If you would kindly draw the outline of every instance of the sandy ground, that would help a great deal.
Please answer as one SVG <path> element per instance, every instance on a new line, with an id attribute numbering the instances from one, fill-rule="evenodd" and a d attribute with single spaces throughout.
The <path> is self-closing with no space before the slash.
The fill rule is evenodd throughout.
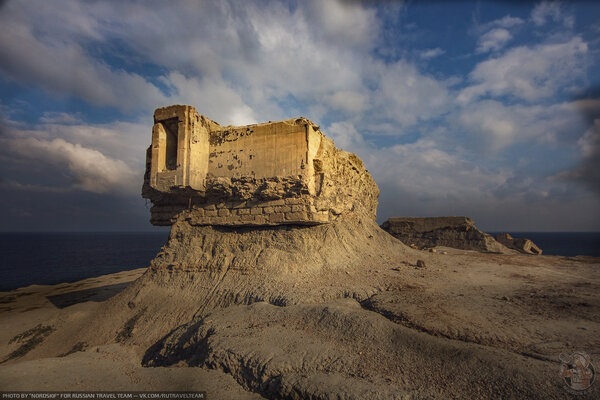
<path id="1" fill-rule="evenodd" d="M 260 300 L 220 307 L 181 321 L 179 328 L 165 331 L 160 341 L 149 343 L 134 339 L 143 336 L 143 327 L 129 321 L 134 334 L 115 340 L 91 340 L 88 332 L 79 338 L 69 327 L 93 324 L 102 326 L 99 316 L 112 297 L 143 275 L 145 268 L 52 286 L 31 286 L 0 294 L 0 390 L 206 390 L 209 398 L 336 398 L 340 392 L 348 398 L 570 398 L 559 372 L 561 353 L 583 350 L 600 366 L 600 258 L 485 254 L 438 247 L 435 252 L 410 251 L 399 260 L 370 264 L 360 271 L 354 270 L 319 281 L 326 286 L 370 284 L 373 289 L 363 297 L 352 295 L 319 301 L 299 302 L 281 307 Z M 576 398 L 600 398 L 600 383 L 596 381 L 590 392 Z M 425 268 L 416 267 L 416 259 L 425 261 Z"/>

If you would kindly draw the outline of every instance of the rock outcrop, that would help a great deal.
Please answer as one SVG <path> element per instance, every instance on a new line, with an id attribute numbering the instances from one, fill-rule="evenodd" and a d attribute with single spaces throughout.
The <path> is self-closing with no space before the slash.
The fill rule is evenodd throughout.
<path id="1" fill-rule="evenodd" d="M 465 217 L 428 217 L 424 218 L 414 217 L 392 217 L 380 226 L 408 246 L 420 248 L 429 248 L 439 246 L 443 246 L 461 249 L 487 252 L 508 253 L 514 252 L 503 245 L 499 243 L 490 235 L 479 230 L 472 219 Z"/>
<path id="2" fill-rule="evenodd" d="M 496 240 L 500 243 L 507 247 L 518 251 L 525 254 L 531 254 L 542 255 L 542 249 L 529 239 L 523 238 L 513 238 L 510 234 L 506 233 L 503 233 L 496 235 Z"/>
<path id="3" fill-rule="evenodd" d="M 325 137 L 317 125 L 302 117 L 288 120 L 241 126 L 223 126 L 197 113 L 193 106 L 175 105 L 157 109 L 154 114 L 152 143 L 146 154 L 147 161 L 142 196 L 153 201 L 151 223 L 155 225 L 171 225 L 182 215 L 191 225 L 236 226 L 269 226 L 287 224 L 315 225 L 331 222 L 346 214 L 357 213 L 375 217 L 379 191 L 371 176 L 365 169 L 362 162 L 356 155 L 337 149 L 331 140 Z"/>

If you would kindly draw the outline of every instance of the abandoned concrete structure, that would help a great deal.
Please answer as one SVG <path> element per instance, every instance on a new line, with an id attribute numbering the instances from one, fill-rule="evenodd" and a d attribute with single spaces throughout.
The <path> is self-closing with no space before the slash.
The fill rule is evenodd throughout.
<path id="1" fill-rule="evenodd" d="M 359 212 L 375 218 L 378 194 L 377 186 L 356 155 L 337 149 L 331 140 L 325 137 L 317 125 L 305 118 L 300 118 L 238 127 L 230 126 L 225 127 L 197 113 L 194 107 L 185 105 L 174 105 L 155 110 L 151 145 L 146 154 L 147 161 L 142 196 L 153 202 L 151 222 L 156 225 L 170 225 L 178 218 L 186 218 L 192 225 L 251 225 L 318 224 L 330 222 L 345 214 Z"/>

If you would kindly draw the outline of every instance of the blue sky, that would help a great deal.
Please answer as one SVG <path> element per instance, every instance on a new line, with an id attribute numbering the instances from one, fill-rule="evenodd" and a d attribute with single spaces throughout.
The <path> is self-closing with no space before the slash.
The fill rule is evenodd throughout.
<path id="1" fill-rule="evenodd" d="M 140 195 L 146 147 L 150 144 L 153 109 L 170 104 L 189 104 L 221 124 L 244 124 L 302 116 L 310 118 L 342 148 L 359 154 L 381 188 L 378 222 L 393 216 L 465 215 L 474 218 L 479 227 L 489 231 L 600 231 L 600 5 L 590 1 L 448 1 L 208 1 L 8 1 L 0 3 L 0 229 L 4 231 L 42 231 L 150 230 L 148 209 Z"/>

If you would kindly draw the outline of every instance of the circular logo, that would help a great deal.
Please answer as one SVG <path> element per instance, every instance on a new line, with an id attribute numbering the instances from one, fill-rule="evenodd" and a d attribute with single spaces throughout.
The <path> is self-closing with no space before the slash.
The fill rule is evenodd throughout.
<path id="1" fill-rule="evenodd" d="M 572 353 L 563 353 L 559 356 L 561 363 L 560 374 L 568 388 L 576 392 L 581 392 L 590 388 L 594 381 L 595 377 L 595 370 L 590 357 L 588 354 L 582 351 L 577 351 Z"/>

